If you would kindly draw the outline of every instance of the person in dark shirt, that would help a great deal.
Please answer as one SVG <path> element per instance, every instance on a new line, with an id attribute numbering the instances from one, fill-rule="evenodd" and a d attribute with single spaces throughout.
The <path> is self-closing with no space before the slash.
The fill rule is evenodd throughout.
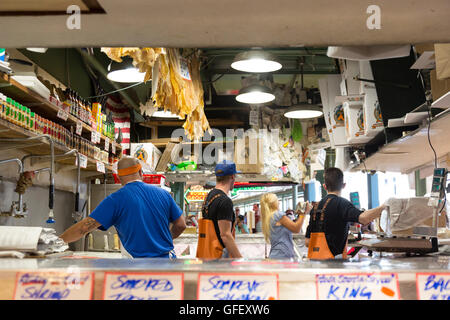
<path id="1" fill-rule="evenodd" d="M 224 249 L 222 257 L 225 258 L 240 258 L 242 257 L 235 242 L 234 233 L 236 217 L 233 207 L 232 201 L 227 194 L 234 188 L 236 170 L 236 166 L 233 162 L 225 161 L 222 163 L 218 163 L 215 169 L 216 181 L 216 187 L 210 191 L 205 202 L 208 203 L 216 194 L 221 196 L 212 201 L 209 207 L 208 216 L 213 222 L 216 234 Z"/>
<path id="2" fill-rule="evenodd" d="M 368 224 L 375 219 L 381 216 L 382 211 L 385 209 L 385 205 L 369 210 L 363 212 L 355 207 L 351 202 L 341 197 L 341 192 L 345 185 L 342 170 L 333 167 L 325 170 L 324 177 L 324 187 L 328 194 L 318 203 L 318 210 L 322 209 L 326 201 L 331 198 L 326 208 L 324 216 L 324 231 L 327 244 L 332 254 L 336 257 L 340 257 L 346 247 L 349 228 L 349 223 L 359 223 L 363 225 Z M 305 243 L 308 247 L 311 232 L 314 232 L 315 225 L 311 218 L 305 236 Z"/>

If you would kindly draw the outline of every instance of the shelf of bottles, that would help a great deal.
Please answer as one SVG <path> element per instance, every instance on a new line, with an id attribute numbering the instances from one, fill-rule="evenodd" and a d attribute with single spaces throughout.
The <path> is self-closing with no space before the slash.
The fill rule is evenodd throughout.
<path id="1" fill-rule="evenodd" d="M 73 125 L 70 130 L 57 123 L 47 119 L 32 111 L 27 107 L 1 93 L 0 94 L 0 113 L 1 123 L 5 123 L 13 124 L 7 126 L 9 130 L 25 133 L 29 136 L 33 135 L 28 133 L 41 134 L 46 134 L 50 136 L 54 142 L 69 149 L 77 149 L 81 154 L 85 156 L 93 162 L 98 161 L 111 165 L 119 159 L 116 152 L 113 147 L 109 145 L 102 150 L 97 145 L 73 131 Z"/>

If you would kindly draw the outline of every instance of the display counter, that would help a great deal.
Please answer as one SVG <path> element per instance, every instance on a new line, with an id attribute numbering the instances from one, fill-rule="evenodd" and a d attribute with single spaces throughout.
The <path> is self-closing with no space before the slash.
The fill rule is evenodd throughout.
<path id="1" fill-rule="evenodd" d="M 450 256 L 440 255 L 432 255 L 417 257 L 407 257 L 403 255 L 388 254 L 381 257 L 360 257 L 356 259 L 325 261 L 311 261 L 307 259 L 289 260 L 257 260 L 251 259 L 202 261 L 194 259 L 120 259 L 117 253 L 70 252 L 56 258 L 34 259 L 0 259 L 0 299 L 20 298 L 20 292 L 30 289 L 32 285 L 40 282 L 29 280 L 31 275 L 43 275 L 49 271 L 56 272 L 89 273 L 93 285 L 86 290 L 91 290 L 92 294 L 84 297 L 95 299 L 102 299 L 108 295 L 109 289 L 113 288 L 117 290 L 118 286 L 111 283 L 112 279 L 106 280 L 106 276 L 120 278 L 124 287 L 124 278 L 133 279 L 127 284 L 140 282 L 135 279 L 144 273 L 151 273 L 146 277 L 159 276 L 180 276 L 178 286 L 172 286 L 182 295 L 178 298 L 192 300 L 207 296 L 201 294 L 213 293 L 217 290 L 227 289 L 229 295 L 233 290 L 248 290 L 251 282 L 254 286 L 272 283 L 273 287 L 266 289 L 274 293 L 258 298 L 290 300 L 339 299 L 345 298 L 369 300 L 384 298 L 414 300 L 436 294 L 440 295 L 435 298 L 449 298 Z M 238 296 L 223 296 L 216 292 L 214 297 L 229 298 Z M 217 279 L 226 279 L 219 283 L 223 286 L 219 289 Z M 244 289 L 236 283 L 249 285 Z M 348 288 L 360 280 L 360 283 Z M 28 281 L 23 282 L 24 276 Z"/>

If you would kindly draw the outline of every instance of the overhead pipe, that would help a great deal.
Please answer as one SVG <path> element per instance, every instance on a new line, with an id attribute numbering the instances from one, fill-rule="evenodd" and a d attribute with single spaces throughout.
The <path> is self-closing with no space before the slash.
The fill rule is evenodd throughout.
<path id="1" fill-rule="evenodd" d="M 25 213 L 23 209 L 23 195 L 19 193 L 19 197 L 18 202 L 19 207 L 17 211 L 15 207 L 14 206 L 14 202 L 12 203 L 11 208 L 11 215 L 15 216 L 20 215 L 25 215 Z M 12 162 L 16 162 L 18 165 L 19 169 L 19 173 L 22 173 L 23 171 L 23 163 L 20 159 L 16 158 L 14 158 L 10 159 L 0 160 L 0 165 Z"/>

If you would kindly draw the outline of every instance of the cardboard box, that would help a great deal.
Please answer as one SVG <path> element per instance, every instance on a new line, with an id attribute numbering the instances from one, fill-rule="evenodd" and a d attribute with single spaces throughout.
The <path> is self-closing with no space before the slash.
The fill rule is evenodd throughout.
<path id="1" fill-rule="evenodd" d="M 172 154 L 175 156 L 173 157 L 177 156 L 181 148 L 181 146 L 180 141 L 174 140 L 173 140 L 169 142 L 168 143 L 156 167 L 156 171 L 159 172 L 164 172 L 168 170 L 167 166 L 172 160 Z"/>
<path id="2" fill-rule="evenodd" d="M 263 139 L 255 135 L 251 135 L 235 141 L 235 150 L 234 161 L 236 164 L 237 171 L 241 171 L 243 173 L 261 173 L 263 169 L 264 165 L 263 143 Z"/>
<path id="3" fill-rule="evenodd" d="M 144 163 L 143 168 L 144 173 L 151 173 L 151 171 L 154 171 L 160 158 L 162 153 L 151 143 L 131 143 L 130 148 L 130 155 L 140 160 Z"/>
<path id="4" fill-rule="evenodd" d="M 430 73 L 431 89 L 432 93 L 433 101 L 435 101 L 445 94 L 450 91 L 450 79 L 442 80 L 438 80 L 436 76 L 436 70 L 432 70 Z"/>

